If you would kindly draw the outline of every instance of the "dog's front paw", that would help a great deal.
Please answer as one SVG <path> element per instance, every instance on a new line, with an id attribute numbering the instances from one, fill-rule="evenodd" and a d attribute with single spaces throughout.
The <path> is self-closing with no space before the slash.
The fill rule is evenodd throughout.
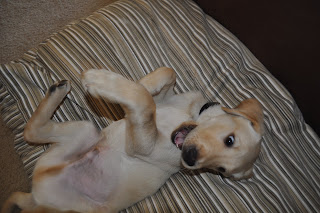
<path id="1" fill-rule="evenodd" d="M 82 73 L 82 84 L 85 89 L 92 95 L 96 96 L 99 95 L 99 90 L 104 89 L 108 89 L 105 87 L 110 87 L 110 84 L 113 84 L 112 80 L 113 81 L 117 80 L 116 79 L 117 74 L 111 72 L 104 69 L 91 69 Z"/>
<path id="2" fill-rule="evenodd" d="M 116 73 L 105 70 L 96 70 L 92 69 L 87 71 L 82 74 L 82 83 L 87 92 L 96 97 L 102 97 L 108 99 L 109 102 L 117 103 L 132 109 L 140 106 L 151 105 L 153 104 L 153 100 L 150 94 L 143 85 L 127 79 Z"/>
<path id="3" fill-rule="evenodd" d="M 126 79 L 122 76 L 116 73 L 103 69 L 91 69 L 82 73 L 82 83 L 84 87 L 91 95 L 96 96 L 103 96 L 112 100 L 116 96 L 121 96 L 121 95 L 123 88 L 129 88 L 132 84 L 133 82 Z"/>

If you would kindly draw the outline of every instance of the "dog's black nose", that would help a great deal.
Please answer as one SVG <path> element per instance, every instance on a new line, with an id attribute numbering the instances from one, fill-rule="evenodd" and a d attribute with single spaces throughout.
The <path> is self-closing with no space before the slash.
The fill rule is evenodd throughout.
<path id="1" fill-rule="evenodd" d="M 196 162 L 198 154 L 198 152 L 196 146 L 192 145 L 188 146 L 184 146 L 182 152 L 182 157 L 184 161 L 185 161 L 188 166 L 194 166 Z"/>

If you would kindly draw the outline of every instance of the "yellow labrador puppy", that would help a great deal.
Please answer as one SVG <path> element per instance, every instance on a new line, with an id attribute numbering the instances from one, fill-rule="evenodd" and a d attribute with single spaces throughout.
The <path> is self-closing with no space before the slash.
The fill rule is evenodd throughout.
<path id="1" fill-rule="evenodd" d="M 82 82 L 87 91 L 92 95 L 106 97 L 109 101 L 121 104 L 126 114 L 125 118 L 114 123 L 101 131 L 97 130 L 93 124 L 87 121 L 73 121 L 61 123 L 56 123 L 50 119 L 56 109 L 70 90 L 70 82 L 62 81 L 50 87 L 45 97 L 27 124 L 24 133 L 25 140 L 35 144 L 52 143 L 51 147 L 37 162 L 33 176 L 33 185 L 31 193 L 16 192 L 8 200 L 3 208 L 3 212 L 9 212 L 14 203 L 27 212 L 54 212 L 58 211 L 81 212 L 116 212 L 127 207 L 156 192 L 171 175 L 180 170 L 182 149 L 182 164 L 191 169 L 206 167 L 219 171 L 227 176 L 233 176 L 238 179 L 249 176 L 252 171 L 253 164 L 259 153 L 262 128 L 262 109 L 258 101 L 253 99 L 245 100 L 236 109 L 228 109 L 212 103 L 207 103 L 199 92 L 193 92 L 174 95 L 173 88 L 176 77 L 174 71 L 168 68 L 160 68 L 135 83 L 107 70 L 90 70 L 83 73 Z"/>

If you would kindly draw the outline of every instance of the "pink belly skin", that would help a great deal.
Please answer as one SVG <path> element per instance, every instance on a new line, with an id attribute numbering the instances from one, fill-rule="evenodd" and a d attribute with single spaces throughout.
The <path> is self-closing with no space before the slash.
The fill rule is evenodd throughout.
<path id="1" fill-rule="evenodd" d="M 104 148 L 95 148 L 87 153 L 80 159 L 74 162 L 68 166 L 64 172 L 63 182 L 68 185 L 68 189 L 70 187 L 85 198 L 86 198 L 97 203 L 103 203 L 107 201 L 111 191 L 112 191 L 117 184 L 117 174 L 119 170 L 119 165 L 116 159 L 114 159 L 114 154 L 111 150 Z"/>

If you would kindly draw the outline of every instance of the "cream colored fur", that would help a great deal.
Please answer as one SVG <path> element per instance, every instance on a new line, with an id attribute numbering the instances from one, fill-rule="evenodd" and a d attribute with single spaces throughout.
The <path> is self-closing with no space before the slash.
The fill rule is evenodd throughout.
<path id="1" fill-rule="evenodd" d="M 179 171 L 181 165 L 181 151 L 171 142 L 171 136 L 176 129 L 187 122 L 192 122 L 196 127 L 186 138 L 185 146 L 193 145 L 197 147 L 198 153 L 194 166 L 188 166 L 182 159 L 182 164 L 192 169 L 204 167 L 215 169 L 222 166 L 227 170 L 225 175 L 237 178 L 245 177 L 251 174 L 253 163 L 259 152 L 261 133 L 256 131 L 254 125 L 261 125 L 261 119 L 252 126 L 251 124 L 256 117 L 251 121 L 246 116 L 240 115 L 235 116 L 239 110 L 235 109 L 229 114 L 220 105 L 205 110 L 199 117 L 199 110 L 207 102 L 199 92 L 191 92 L 178 95 L 174 95 L 173 88 L 176 76 L 173 70 L 168 68 L 160 68 L 135 83 L 107 70 L 90 70 L 83 73 L 82 80 L 83 85 L 91 95 L 105 97 L 111 102 L 119 103 L 123 108 L 126 114 L 125 118 L 112 124 L 105 129 L 100 131 L 91 123 L 87 121 L 73 121 L 61 123 L 56 123 L 50 119 L 54 112 L 71 88 L 69 81 L 62 81 L 52 86 L 27 124 L 24 133 L 25 140 L 35 144 L 52 143 L 51 147 L 38 161 L 34 171 L 32 193 L 17 192 L 10 197 L 1 212 L 9 212 L 14 203 L 27 212 L 116 212 L 129 206 L 156 192 L 171 175 Z M 233 148 L 225 147 L 222 140 L 232 132 L 239 143 Z M 255 101 L 249 105 L 256 109 L 260 117 L 263 111 Z"/>

